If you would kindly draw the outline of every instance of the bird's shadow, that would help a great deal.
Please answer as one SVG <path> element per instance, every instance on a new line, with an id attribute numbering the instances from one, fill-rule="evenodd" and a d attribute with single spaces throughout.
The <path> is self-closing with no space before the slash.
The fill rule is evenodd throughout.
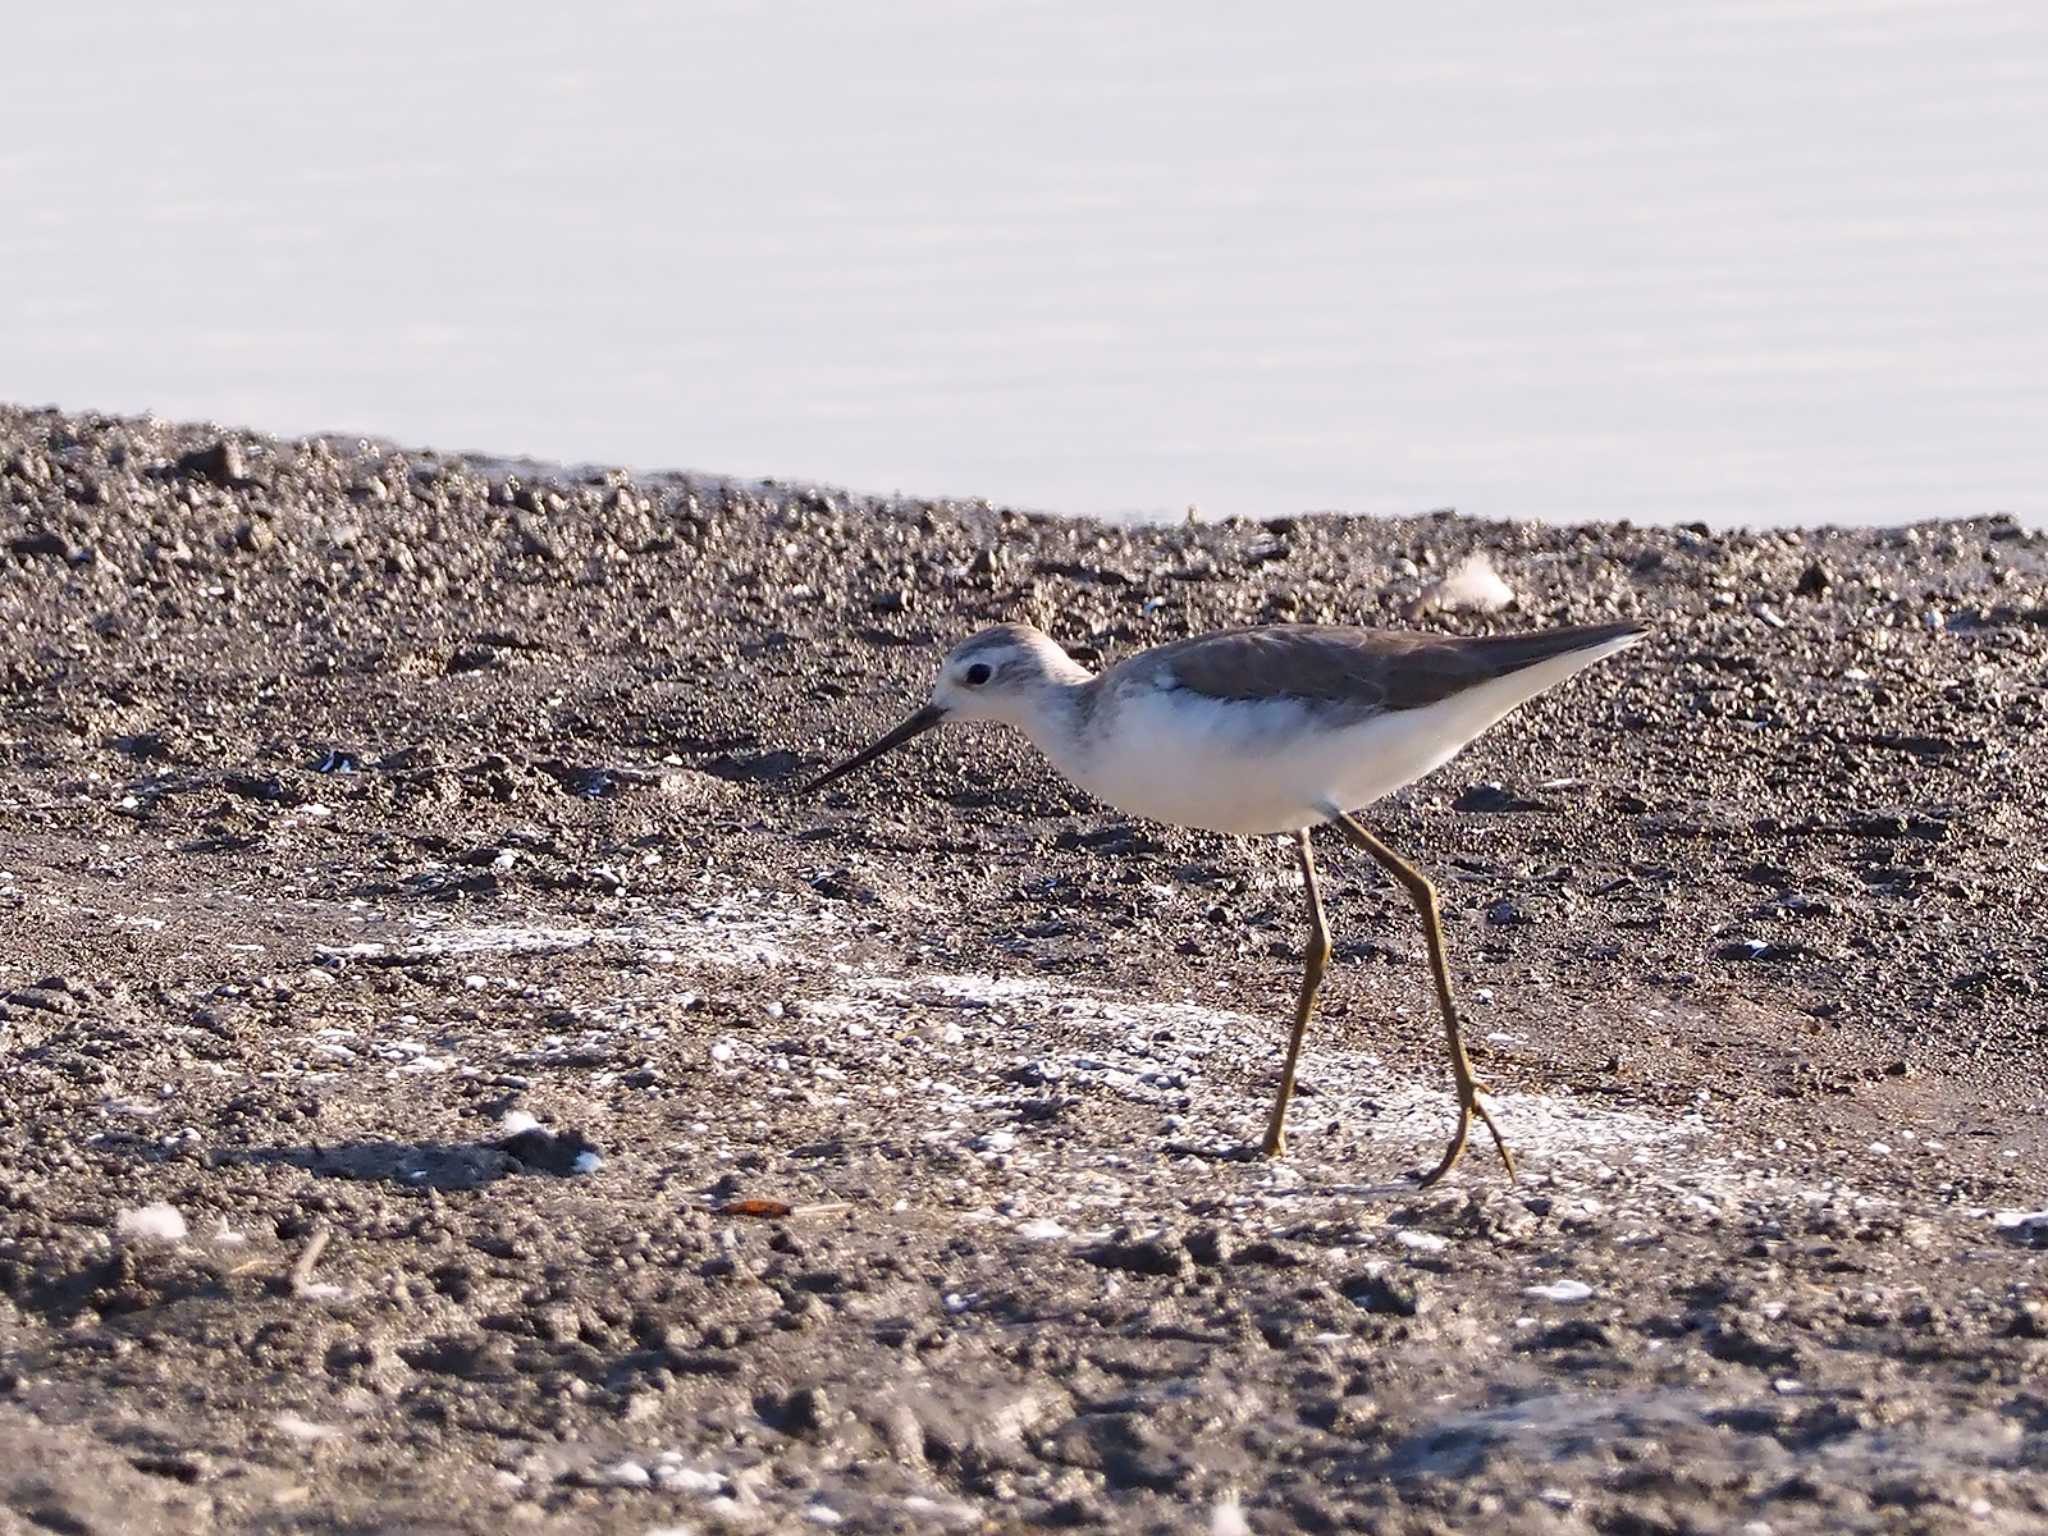
<path id="1" fill-rule="evenodd" d="M 1420 1172 L 1375 1183 L 1348 1184 L 1305 1180 L 1297 1186 L 1273 1191 L 1276 1196 L 1320 1196 L 1371 1202 L 1399 1200 L 1413 1196 L 1423 1187 Z M 1171 1155 L 1198 1158 L 1208 1162 L 1253 1164 L 1266 1162 L 1266 1154 L 1255 1143 L 1214 1145 L 1179 1142 L 1169 1145 Z"/>
<path id="2" fill-rule="evenodd" d="M 449 1192 L 483 1188 L 509 1176 L 525 1174 L 566 1177 L 588 1172 L 594 1166 L 595 1148 L 578 1135 L 528 1131 L 500 1141 L 470 1142 L 362 1140 L 292 1146 L 250 1148 L 220 1155 L 220 1163 L 297 1166 L 317 1176 L 394 1184 L 404 1188 Z"/>
<path id="3" fill-rule="evenodd" d="M 1304 1196 L 1335 1198 L 1366 1202 L 1395 1201 L 1413 1197 L 1424 1188 L 1419 1174 L 1388 1181 L 1367 1184 L 1312 1183 L 1305 1182 L 1295 1190 L 1280 1192 Z"/>

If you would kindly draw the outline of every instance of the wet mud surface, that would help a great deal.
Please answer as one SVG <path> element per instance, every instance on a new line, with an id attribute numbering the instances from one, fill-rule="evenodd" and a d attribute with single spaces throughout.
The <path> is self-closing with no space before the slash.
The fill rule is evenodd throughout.
<path id="1" fill-rule="evenodd" d="M 730 1531 L 2037 1532 L 2048 1522 L 2047 926 L 2040 915 L 2048 572 L 2041 536 L 1995 520 L 1882 532 L 1747 533 L 1316 518 L 1139 530 L 762 485 L 551 471 L 144 423 L 0 410 L 0 1464 L 0 1531 Z M 1287 618 L 1390 623 L 1475 550 L 1518 595 L 1503 614 L 1428 613 L 1446 629 L 1645 619 L 1653 638 L 1538 701 L 1368 821 L 1436 874 L 1479 1066 L 1525 1169 L 1511 1185 L 1488 1150 L 1418 1191 L 1453 1116 L 1417 929 L 1401 897 L 1349 849 L 1322 850 L 1336 956 L 1282 1164 L 1249 1159 L 1276 1077 L 1304 930 L 1286 849 L 1129 822 L 1102 812 L 999 732 L 946 731 L 810 804 L 791 785 L 915 705 L 942 650 L 985 622 L 1032 619 L 1092 662 L 1225 624 Z"/>

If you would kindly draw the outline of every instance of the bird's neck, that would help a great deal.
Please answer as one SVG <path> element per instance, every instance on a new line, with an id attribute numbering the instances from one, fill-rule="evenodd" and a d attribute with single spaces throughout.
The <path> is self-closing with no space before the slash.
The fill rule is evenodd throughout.
<path id="1" fill-rule="evenodd" d="M 1088 725 L 1094 713 L 1097 693 L 1095 677 L 1077 663 L 1068 662 L 1069 670 L 1050 678 L 1035 692 L 1015 723 L 1050 761 L 1063 771 L 1071 773 L 1073 765 L 1087 754 Z"/>

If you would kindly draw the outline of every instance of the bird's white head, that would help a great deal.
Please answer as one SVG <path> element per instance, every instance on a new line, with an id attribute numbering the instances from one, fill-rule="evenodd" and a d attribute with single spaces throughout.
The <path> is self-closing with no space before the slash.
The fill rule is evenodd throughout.
<path id="1" fill-rule="evenodd" d="M 942 664 L 931 694 L 931 706 L 944 711 L 945 719 L 961 721 L 989 720 L 1024 727 L 1034 722 L 1050 692 L 1086 680 L 1088 676 L 1048 634 L 1026 624 L 1005 624 L 986 629 L 955 648 Z"/>
<path id="2" fill-rule="evenodd" d="M 927 705 L 874 743 L 802 787 L 805 794 L 823 787 L 938 725 L 954 721 L 993 721 L 1012 725 L 1039 739 L 1065 690 L 1087 682 L 1091 675 L 1044 632 L 1025 624 L 1003 624 L 986 629 L 955 648 L 943 662 Z"/>

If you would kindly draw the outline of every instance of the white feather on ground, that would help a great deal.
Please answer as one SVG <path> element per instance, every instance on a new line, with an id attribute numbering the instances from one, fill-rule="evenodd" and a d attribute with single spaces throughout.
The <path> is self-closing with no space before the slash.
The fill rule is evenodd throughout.
<path id="1" fill-rule="evenodd" d="M 1459 564 L 1411 605 L 1411 614 L 1460 610 L 1489 613 L 1506 608 L 1515 602 L 1517 596 L 1484 553 L 1475 553 Z"/>
<path id="2" fill-rule="evenodd" d="M 342 1433 L 338 1428 L 309 1420 L 295 1413 L 287 1411 L 277 1414 L 273 1420 L 274 1427 L 287 1438 L 304 1443 L 315 1443 L 336 1438 Z"/>
<path id="3" fill-rule="evenodd" d="M 123 1209 L 117 1213 L 115 1228 L 118 1235 L 132 1240 L 171 1242 L 182 1241 L 187 1235 L 187 1224 L 179 1210 L 166 1203 L 159 1202 L 135 1209 Z"/>

